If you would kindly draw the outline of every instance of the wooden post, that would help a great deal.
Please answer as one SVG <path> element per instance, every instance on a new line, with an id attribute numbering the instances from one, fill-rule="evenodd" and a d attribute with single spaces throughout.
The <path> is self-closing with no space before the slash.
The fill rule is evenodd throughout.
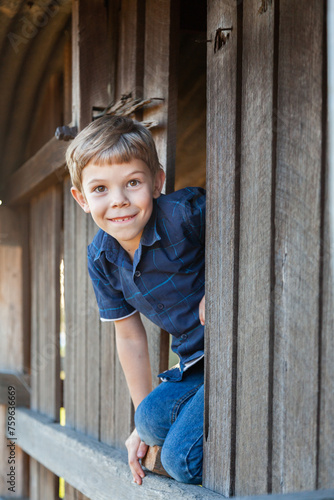
<path id="1" fill-rule="evenodd" d="M 278 79 L 276 181 L 275 192 L 275 316 L 273 408 L 273 443 L 272 482 L 273 492 L 283 492 L 315 489 L 317 472 L 317 447 L 319 348 L 320 244 L 321 226 L 320 194 L 322 162 L 321 140 L 322 136 L 323 44 L 323 3 L 316 0 L 303 2 L 280 0 Z"/>
<path id="2" fill-rule="evenodd" d="M 275 2 L 270 3 L 266 12 L 259 15 L 259 2 L 255 0 L 247 0 L 243 2 L 242 56 L 241 161 L 240 165 L 241 183 L 240 206 L 240 242 L 237 379 L 236 475 L 235 482 L 235 495 L 246 495 L 267 493 L 270 488 L 270 482 L 268 466 L 271 451 L 270 444 L 271 416 L 272 364 L 271 354 L 273 327 L 272 323 L 273 299 L 271 294 L 273 237 L 272 233 L 273 133 L 272 113 L 274 102 L 273 88 L 274 66 L 274 18 Z"/>
<path id="3" fill-rule="evenodd" d="M 204 455 L 204 485 L 226 496 L 230 495 L 233 485 L 235 462 L 235 403 L 237 292 L 238 238 L 238 172 L 240 151 L 237 150 L 237 136 L 240 132 L 236 112 L 239 105 L 237 92 L 238 78 L 238 38 L 237 5 L 232 2 L 223 2 L 213 0 L 208 3 L 208 42 L 207 62 L 208 66 L 207 85 L 207 201 L 206 260 L 206 294 L 207 318 L 205 332 L 206 353 Z M 224 46 L 215 49 L 215 39 L 220 29 L 233 27 Z"/>

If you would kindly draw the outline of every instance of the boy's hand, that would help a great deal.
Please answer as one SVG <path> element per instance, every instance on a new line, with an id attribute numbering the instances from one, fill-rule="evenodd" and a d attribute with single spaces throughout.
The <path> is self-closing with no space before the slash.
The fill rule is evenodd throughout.
<path id="1" fill-rule="evenodd" d="M 134 480 L 134 482 L 141 486 L 142 480 L 145 476 L 145 474 L 138 459 L 142 459 L 146 454 L 148 447 L 145 443 L 141 441 L 136 429 L 134 430 L 126 441 L 125 444 L 127 448 L 128 452 L 128 461 Z"/>
<path id="2" fill-rule="evenodd" d="M 205 323 L 205 295 L 204 295 L 199 305 L 199 316 L 200 322 L 204 327 Z"/>

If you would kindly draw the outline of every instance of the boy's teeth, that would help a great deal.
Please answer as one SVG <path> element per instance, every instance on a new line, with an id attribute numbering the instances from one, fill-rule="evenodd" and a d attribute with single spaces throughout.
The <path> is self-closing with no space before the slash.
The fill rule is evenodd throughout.
<path id="1" fill-rule="evenodd" d="M 130 216 L 129 217 L 119 218 L 115 218 L 112 220 L 117 221 L 124 221 L 129 220 L 133 217 Z"/>

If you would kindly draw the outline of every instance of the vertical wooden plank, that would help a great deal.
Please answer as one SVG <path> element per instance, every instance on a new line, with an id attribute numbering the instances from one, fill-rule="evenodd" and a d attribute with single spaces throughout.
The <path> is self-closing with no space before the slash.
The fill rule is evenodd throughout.
<path id="1" fill-rule="evenodd" d="M 99 404 L 104 395 L 100 393 L 100 367 L 101 363 L 100 356 L 100 326 L 99 313 L 92 284 L 87 271 L 87 258 L 86 260 L 87 291 L 86 302 L 86 309 L 85 313 L 87 334 L 86 333 L 87 351 L 87 366 L 86 364 L 88 378 L 87 389 L 87 423 L 86 430 L 88 434 L 98 439 L 100 432 L 99 425 L 100 420 L 99 411 Z M 98 228 L 90 216 L 87 221 L 88 225 L 86 246 L 90 243 L 97 232 Z"/>
<path id="2" fill-rule="evenodd" d="M 32 291 L 31 296 L 32 300 L 31 331 L 31 408 L 38 411 L 39 405 L 39 381 L 38 374 L 40 361 L 38 344 L 39 334 L 39 317 L 38 312 L 39 290 L 39 281 L 36 272 L 39 255 L 37 241 L 36 229 L 39 225 L 39 212 L 37 208 L 37 203 L 33 200 L 30 207 L 30 218 L 31 260 L 31 275 Z M 39 482 L 40 464 L 35 460 L 30 458 L 30 468 L 29 466 L 30 478 L 29 495 L 32 500 L 39 500 Z"/>
<path id="3" fill-rule="evenodd" d="M 268 492 L 269 435 L 271 423 L 269 419 L 271 399 L 270 394 L 271 377 L 270 373 L 271 330 L 271 265 L 272 243 L 272 142 L 274 21 L 274 2 L 270 3 L 267 11 L 259 16 L 259 2 L 255 0 L 244 0 L 243 5 L 242 93 L 241 158 L 239 299 L 237 366 L 237 393 L 236 464 L 235 495 L 263 494 Z"/>
<path id="4" fill-rule="evenodd" d="M 176 146 L 176 124 L 177 102 L 177 75 L 176 71 L 178 44 L 179 1 L 163 0 L 146 0 L 145 41 L 145 63 L 144 86 L 144 98 L 151 98 L 155 97 L 163 99 L 162 104 L 155 104 L 144 111 L 144 120 L 158 121 L 158 127 L 152 131 L 156 143 L 159 160 L 166 172 L 166 192 L 174 191 L 174 181 Z"/>
<path id="5" fill-rule="evenodd" d="M 29 254 L 29 250 L 25 235 L 24 227 L 27 223 L 26 215 L 22 212 L 10 209 L 2 205 L 0 209 L 0 370 L 7 370 L 22 371 L 29 368 L 28 361 L 25 351 L 29 348 L 29 328 L 26 323 L 27 319 L 25 308 L 26 302 L 29 292 L 25 278 L 25 266 Z M 0 496 L 8 493 L 8 448 L 7 431 L 7 405 L 0 405 L 0 425 L 2 432 L 0 440 Z M 20 448 L 16 448 L 15 463 L 16 470 L 15 472 L 16 494 L 23 496 L 28 494 L 28 487 L 25 481 L 26 465 L 23 454 Z"/>
<path id="6" fill-rule="evenodd" d="M 76 323 L 76 303 L 75 272 L 76 248 L 76 219 L 75 202 L 71 195 L 70 190 L 71 184 L 69 178 L 64 181 L 64 284 L 65 306 L 65 331 L 66 335 L 65 360 L 64 402 L 66 414 L 66 424 L 74 428 L 76 415 L 75 406 L 76 370 L 76 341 L 78 330 Z"/>
<path id="7" fill-rule="evenodd" d="M 114 70 L 113 47 L 108 45 L 110 41 L 110 31 L 108 27 L 109 16 L 107 3 L 102 0 L 91 1 L 87 0 L 74 0 L 72 15 L 72 73 L 73 77 L 72 87 L 73 118 L 80 130 L 92 120 L 92 106 L 99 106 L 105 107 L 110 103 L 113 89 L 110 84 L 113 80 Z"/>
<path id="8" fill-rule="evenodd" d="M 76 380 L 77 376 L 76 369 L 76 346 L 78 331 L 76 323 L 76 282 L 75 278 L 76 274 L 75 264 L 76 258 L 76 213 L 75 202 L 71 195 L 70 191 L 71 183 L 69 178 L 64 180 L 64 284 L 65 306 L 65 331 L 66 335 L 65 360 L 64 403 L 66 415 L 66 426 L 75 427 L 76 415 L 75 395 L 76 389 Z M 76 490 L 70 485 L 65 483 L 65 499 L 76 500 Z"/>
<path id="9" fill-rule="evenodd" d="M 59 186 L 53 186 L 46 191 L 34 198 L 31 203 L 31 238 L 32 256 L 33 310 L 32 325 L 33 349 L 37 349 L 32 353 L 33 395 L 33 402 L 35 409 L 58 420 L 60 404 L 59 352 L 60 276 L 59 270 L 60 260 L 60 226 L 62 202 Z M 38 474 L 33 480 L 32 494 L 39 498 L 56 498 L 58 483 L 58 478 L 40 464 L 33 463 L 31 474 Z"/>
<path id="10" fill-rule="evenodd" d="M 114 326 L 112 322 L 102 322 L 101 327 L 101 352 L 100 356 L 101 368 L 101 391 L 100 414 L 100 438 L 102 442 L 113 445 L 115 440 L 114 430 L 115 426 L 115 410 L 114 399 L 115 377 L 115 368 L 116 350 L 114 334 Z"/>
<path id="11" fill-rule="evenodd" d="M 331 237 L 329 215 L 329 193 L 328 164 L 324 174 L 324 193 L 325 197 L 324 204 L 324 224 L 321 243 L 322 247 L 321 251 L 323 271 L 322 274 L 322 298 L 321 302 L 322 312 L 322 319 L 320 367 L 320 406 L 319 429 L 319 446 L 318 479 L 317 488 L 322 489 L 328 489 L 333 487 L 334 481 L 334 374 L 334 282 L 332 263 L 334 249 L 331 245 Z"/>
<path id="12" fill-rule="evenodd" d="M 323 2 L 314 1 L 280 0 L 280 7 L 278 77 L 276 194 L 275 199 L 275 317 L 273 415 L 273 492 L 284 492 L 296 490 L 313 490 L 316 486 L 317 457 L 319 309 L 320 202 L 322 115 L 323 13 Z"/>
<path id="13" fill-rule="evenodd" d="M 206 259 L 206 292 L 207 318 L 205 332 L 206 358 L 205 401 L 204 474 L 203 485 L 229 497 L 233 486 L 234 466 L 234 420 L 235 375 L 236 297 L 235 271 L 236 261 L 236 216 L 235 209 L 237 193 L 236 171 L 237 99 L 237 38 L 238 34 L 237 11 L 237 2 L 221 2 L 217 0 L 211 0 L 208 4 L 208 31 L 207 38 L 213 42 L 208 44 L 207 62 L 208 66 L 207 95 L 207 222 Z M 214 43 L 217 30 L 226 27 L 233 27 L 226 44 L 215 52 Z"/>
<path id="14" fill-rule="evenodd" d="M 89 375 L 87 371 L 86 348 L 87 348 L 86 339 L 86 322 L 87 318 L 86 313 L 86 298 L 88 282 L 87 261 L 86 253 L 87 241 L 87 231 L 88 217 L 83 211 L 79 205 L 75 203 L 76 234 L 75 232 L 76 239 L 77 251 L 75 258 L 75 287 L 76 303 L 75 318 L 76 340 L 76 346 L 75 369 L 76 374 L 75 397 L 76 418 L 75 419 L 75 428 L 82 432 L 86 432 L 86 421 L 87 399 L 86 389 Z"/>
<path id="15" fill-rule="evenodd" d="M 144 61 L 144 45 L 145 23 L 145 0 L 122 0 L 120 3 L 120 8 L 118 26 L 119 24 L 118 46 L 117 69 L 116 92 L 116 100 L 120 99 L 122 95 L 132 93 L 132 97 L 136 98 L 142 97 L 143 93 Z"/>
<path id="16" fill-rule="evenodd" d="M 72 45 L 71 36 L 67 33 L 64 48 L 64 73 L 63 77 L 64 97 L 63 107 L 64 117 L 64 123 L 69 124 L 72 119 Z"/>

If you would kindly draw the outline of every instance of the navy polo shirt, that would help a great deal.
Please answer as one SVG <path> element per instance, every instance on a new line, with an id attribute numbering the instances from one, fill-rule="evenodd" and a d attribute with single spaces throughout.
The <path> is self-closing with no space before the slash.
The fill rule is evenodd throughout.
<path id="1" fill-rule="evenodd" d="M 186 188 L 167 195 L 162 195 L 154 201 L 152 215 L 143 232 L 139 246 L 135 253 L 133 263 L 126 252 L 113 237 L 100 229 L 88 247 L 88 269 L 93 285 L 100 313 L 101 320 L 116 320 L 124 318 L 138 311 L 173 336 L 171 349 L 180 357 L 180 367 L 159 375 L 169 380 L 180 380 L 186 366 L 204 355 L 204 329 L 199 320 L 199 304 L 205 292 L 205 191 L 200 188 Z"/>

